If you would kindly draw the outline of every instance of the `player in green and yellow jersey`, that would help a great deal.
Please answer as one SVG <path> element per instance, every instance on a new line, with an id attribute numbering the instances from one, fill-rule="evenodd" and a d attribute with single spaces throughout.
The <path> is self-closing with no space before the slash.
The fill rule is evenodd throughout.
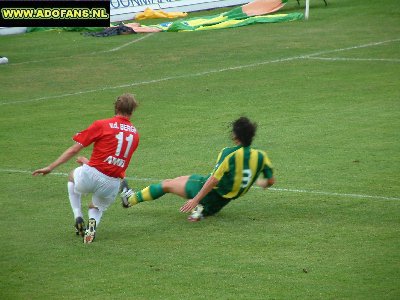
<path id="1" fill-rule="evenodd" d="M 217 159 L 217 163 L 213 171 L 208 176 L 194 175 L 178 177 L 174 179 L 169 179 L 165 180 L 160 183 L 151 185 L 138 192 L 132 190 L 126 185 L 122 187 L 121 198 L 123 206 L 127 208 L 140 202 L 154 200 L 159 198 L 167 193 L 172 193 L 189 200 L 180 209 L 181 212 L 192 212 L 188 219 L 190 221 L 199 221 L 205 217 L 213 215 L 219 211 L 231 201 L 244 195 L 254 183 L 263 188 L 271 187 L 275 181 L 270 160 L 265 152 L 252 148 L 251 145 L 257 129 L 257 125 L 245 117 L 241 117 L 232 123 L 232 138 L 236 146 L 224 148 L 220 153 Z"/>

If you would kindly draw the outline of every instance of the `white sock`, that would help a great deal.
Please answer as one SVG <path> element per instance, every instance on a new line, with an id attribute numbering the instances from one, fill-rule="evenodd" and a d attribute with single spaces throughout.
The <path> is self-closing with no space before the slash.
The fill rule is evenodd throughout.
<path id="1" fill-rule="evenodd" d="M 96 208 L 89 208 L 88 213 L 89 219 L 92 218 L 94 218 L 96 221 L 96 228 L 99 224 L 102 216 L 102 211 L 101 211 Z"/>
<path id="2" fill-rule="evenodd" d="M 71 206 L 74 216 L 75 220 L 78 217 L 83 217 L 83 215 L 81 209 L 81 194 L 75 192 L 74 189 L 74 183 L 69 181 L 68 184 L 68 190 L 69 198 Z"/>

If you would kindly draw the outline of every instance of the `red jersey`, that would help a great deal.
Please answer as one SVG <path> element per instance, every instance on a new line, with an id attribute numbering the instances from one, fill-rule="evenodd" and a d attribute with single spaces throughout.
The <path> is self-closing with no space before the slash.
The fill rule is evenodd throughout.
<path id="1" fill-rule="evenodd" d="M 136 129 L 129 120 L 130 119 L 120 116 L 116 116 L 112 118 L 96 121 L 86 129 L 74 135 L 73 140 L 85 147 L 89 146 L 90 144 L 94 143 L 92 154 L 88 164 L 109 177 L 122 178 L 125 176 L 125 171 L 130 163 L 131 157 L 138 145 L 139 141 L 139 135 Z"/>

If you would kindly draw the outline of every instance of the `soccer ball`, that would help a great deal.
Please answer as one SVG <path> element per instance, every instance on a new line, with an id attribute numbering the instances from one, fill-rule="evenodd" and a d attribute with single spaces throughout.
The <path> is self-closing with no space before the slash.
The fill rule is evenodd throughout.
<path id="1" fill-rule="evenodd" d="M 0 57 L 0 64 L 7 64 L 8 62 L 8 58 L 6 57 Z"/>

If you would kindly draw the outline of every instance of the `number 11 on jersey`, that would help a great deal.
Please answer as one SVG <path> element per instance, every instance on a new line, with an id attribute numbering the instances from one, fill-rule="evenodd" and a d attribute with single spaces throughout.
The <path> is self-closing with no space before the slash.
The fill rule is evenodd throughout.
<path id="1" fill-rule="evenodd" d="M 115 136 L 118 142 L 117 148 L 115 154 L 115 156 L 119 156 L 124 142 L 124 132 L 121 131 L 116 135 Z M 125 140 L 128 144 L 126 148 L 125 152 L 123 156 L 125 158 L 127 158 L 129 154 L 129 152 L 133 142 L 133 136 L 134 135 L 130 134 L 125 138 Z"/>

